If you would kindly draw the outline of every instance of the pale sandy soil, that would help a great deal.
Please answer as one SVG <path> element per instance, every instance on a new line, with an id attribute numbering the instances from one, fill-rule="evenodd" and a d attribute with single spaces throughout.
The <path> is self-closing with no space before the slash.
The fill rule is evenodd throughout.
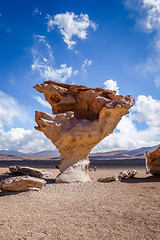
<path id="1" fill-rule="evenodd" d="M 95 182 L 100 177 L 114 174 L 126 169 L 104 169 L 99 169 L 95 172 L 90 172 L 91 178 L 95 181 L 86 183 L 60 184 L 55 184 L 53 179 L 49 179 L 47 184 L 41 191 L 31 191 L 18 193 L 10 192 L 0 192 L 0 239 L 3 240 L 90 240 L 124 240 L 130 239 L 143 240 L 160 240 L 160 178 L 145 174 L 145 169 L 137 169 L 139 173 L 136 178 L 122 182 L 101 183 Z M 3 178 L 2 173 L 7 172 L 6 168 L 0 168 L 1 179 Z M 57 175 L 58 171 L 54 169 L 47 169 L 54 173 L 54 177 Z"/>

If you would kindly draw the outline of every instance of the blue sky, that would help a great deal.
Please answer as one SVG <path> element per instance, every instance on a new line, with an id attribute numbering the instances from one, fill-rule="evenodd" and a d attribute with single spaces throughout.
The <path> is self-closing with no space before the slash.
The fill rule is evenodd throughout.
<path id="1" fill-rule="evenodd" d="M 36 109 L 52 113 L 51 109 L 40 94 L 33 89 L 34 85 L 50 79 L 55 81 L 85 85 L 89 87 L 100 87 L 112 89 L 123 95 L 131 94 L 136 100 L 135 106 L 131 109 L 129 114 L 123 118 L 112 135 L 108 137 L 95 147 L 94 151 L 106 151 L 122 149 L 131 149 L 159 144 L 160 140 L 160 62 L 160 0 L 128 0 L 124 1 L 114 0 L 85 1 L 45 0 L 12 1 L 8 0 L 0 0 L 0 7 L 0 149 L 12 149 L 26 152 L 34 152 L 55 148 L 41 133 L 34 130 L 34 114 Z"/>

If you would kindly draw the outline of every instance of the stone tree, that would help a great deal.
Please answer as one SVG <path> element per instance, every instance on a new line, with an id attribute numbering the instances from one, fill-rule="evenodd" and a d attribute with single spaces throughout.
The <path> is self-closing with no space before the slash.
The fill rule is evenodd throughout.
<path id="1" fill-rule="evenodd" d="M 87 169 L 88 169 L 89 163 L 88 156 L 92 148 L 96 146 L 100 141 L 113 132 L 118 123 L 121 119 L 123 115 L 127 114 L 129 109 L 134 105 L 134 99 L 131 95 L 126 96 L 116 95 L 115 91 L 99 88 L 88 88 L 84 86 L 63 84 L 51 81 L 47 81 L 41 84 L 37 84 L 34 88 L 41 93 L 43 93 L 46 99 L 52 107 L 52 114 L 45 113 L 40 111 L 36 111 L 35 120 L 38 126 L 35 127 L 35 129 L 43 132 L 47 138 L 49 138 L 59 151 L 62 159 L 55 166 L 60 169 L 60 173 L 56 178 L 56 182 L 73 182 L 80 181 L 85 182 L 90 181 Z"/>

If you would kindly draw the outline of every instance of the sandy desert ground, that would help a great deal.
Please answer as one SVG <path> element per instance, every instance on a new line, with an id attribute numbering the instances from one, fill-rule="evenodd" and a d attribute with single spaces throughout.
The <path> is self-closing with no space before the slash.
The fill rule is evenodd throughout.
<path id="1" fill-rule="evenodd" d="M 89 172 L 93 181 L 87 183 L 55 184 L 53 179 L 47 179 L 47 184 L 41 191 L 30 191 L 18 193 L 12 192 L 0 192 L 0 239 L 3 240 L 92 240 L 110 240 L 114 239 L 119 240 L 135 239 L 140 240 L 160 240 L 160 177 L 154 177 L 150 175 L 146 175 L 144 167 L 138 168 L 134 168 L 140 172 L 134 179 L 126 180 L 122 182 L 99 183 L 95 181 L 100 177 L 117 173 L 126 169 L 122 168 L 104 168 L 98 167 L 96 172 L 93 171 Z M 4 173 L 9 170 L 4 167 L 0 169 L 0 179 L 5 178 Z M 46 169 L 53 173 L 54 177 L 58 174 L 58 170 L 53 169 Z"/>

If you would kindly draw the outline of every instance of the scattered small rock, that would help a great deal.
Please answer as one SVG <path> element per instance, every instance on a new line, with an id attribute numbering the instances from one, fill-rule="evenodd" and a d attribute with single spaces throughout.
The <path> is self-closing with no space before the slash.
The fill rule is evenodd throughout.
<path id="1" fill-rule="evenodd" d="M 98 179 L 97 181 L 100 182 L 110 182 L 118 180 L 116 178 L 116 176 L 112 175 L 114 176 L 107 177 L 103 177 Z"/>
<path id="2" fill-rule="evenodd" d="M 121 172 L 117 175 L 109 176 L 100 178 L 96 181 L 101 182 L 106 182 L 117 181 L 121 181 L 125 179 L 130 179 L 134 177 L 138 172 L 135 170 L 126 170 Z"/>

